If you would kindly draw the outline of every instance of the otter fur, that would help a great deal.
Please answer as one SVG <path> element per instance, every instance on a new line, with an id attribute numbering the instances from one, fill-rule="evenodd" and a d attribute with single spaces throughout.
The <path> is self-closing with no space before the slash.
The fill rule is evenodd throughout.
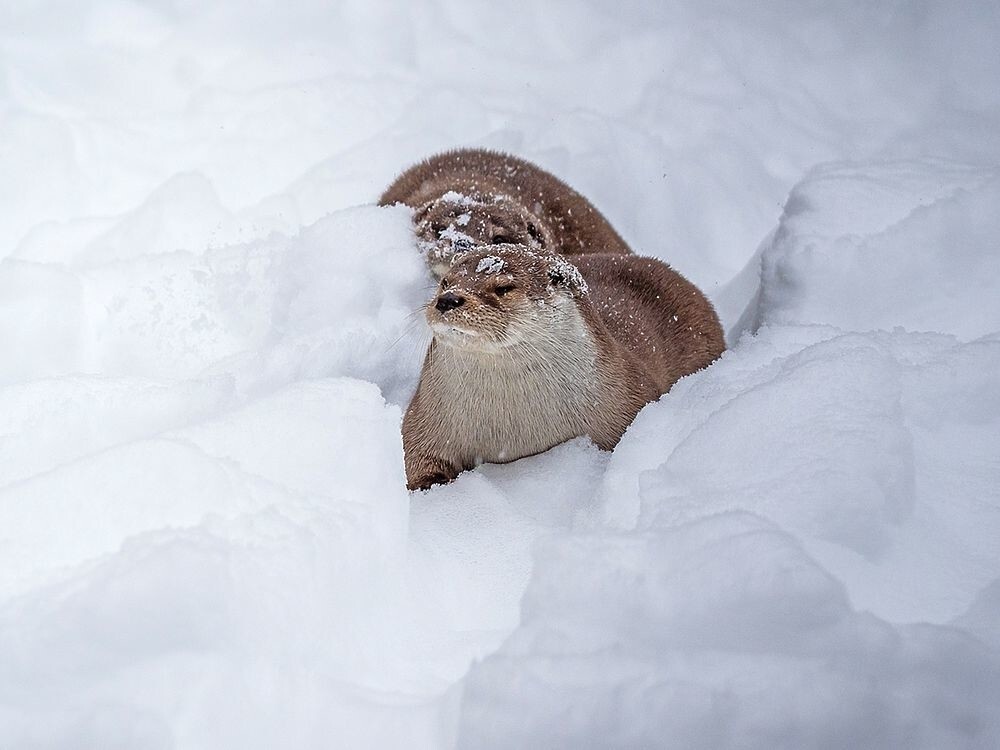
<path id="1" fill-rule="evenodd" d="M 433 273 L 440 278 L 456 256 L 475 245 L 492 244 L 522 244 L 537 250 L 571 256 L 590 253 L 630 254 L 631 250 L 603 215 L 585 198 L 556 177 L 531 163 L 510 155 L 481 149 L 457 149 L 431 157 L 405 170 L 380 197 L 379 205 L 404 204 L 414 209 L 414 222 L 418 240 Z"/>
<path id="2" fill-rule="evenodd" d="M 574 262 L 517 244 L 476 248 L 456 259 L 424 313 L 433 333 L 418 385 L 404 417 L 402 431 L 408 488 L 421 489 L 453 480 L 460 472 L 484 462 L 504 463 L 535 454 L 574 437 L 587 434 L 601 449 L 612 450 L 641 407 L 666 392 L 681 377 L 710 365 L 724 350 L 723 332 L 711 303 L 689 282 L 661 261 L 632 255 L 594 254 L 575 257 Z"/>

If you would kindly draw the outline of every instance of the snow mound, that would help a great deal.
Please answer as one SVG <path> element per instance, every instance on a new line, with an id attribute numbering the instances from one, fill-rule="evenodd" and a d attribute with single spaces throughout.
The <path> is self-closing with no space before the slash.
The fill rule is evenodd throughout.
<path id="1" fill-rule="evenodd" d="M 758 516 L 733 511 L 670 527 L 654 525 L 631 533 L 572 536 L 551 541 L 537 551 L 535 574 L 524 598 L 522 624 L 498 652 L 474 667 L 467 678 L 458 748 L 676 747 L 683 748 L 990 747 L 1000 728 L 994 707 L 1000 698 L 1000 657 L 963 633 L 945 627 L 921 626 L 898 627 L 851 609 L 842 586 L 806 554 L 794 538 Z"/>
<path id="2" fill-rule="evenodd" d="M 652 523 L 685 523 L 707 514 L 746 509 L 765 516 L 805 541 L 806 546 L 847 583 L 853 601 L 896 622 L 920 619 L 942 622 L 962 612 L 977 591 L 996 576 L 1000 562 L 993 540 L 1000 531 L 996 502 L 987 501 L 1000 477 L 992 457 L 1000 447 L 1000 401 L 994 387 L 1000 359 L 1000 340 L 961 343 L 945 335 L 902 333 L 843 334 L 824 328 L 764 328 L 756 337 L 748 338 L 707 371 L 681 381 L 668 395 L 642 412 L 612 458 L 603 484 L 597 522 L 628 530 Z M 655 450 L 649 450 L 650 434 L 660 436 Z"/>
<path id="3" fill-rule="evenodd" d="M 182 746 L 206 729 L 205 699 L 224 715 L 236 710 L 286 713 L 292 706 L 274 707 L 267 685 L 271 680 L 318 681 L 311 690 L 338 693 L 337 681 L 367 682 L 365 670 L 381 675 L 371 637 L 389 624 L 372 612 L 400 574 L 408 521 L 408 499 L 403 484 L 399 408 L 385 405 L 374 385 L 336 378 L 294 385 L 215 419 L 101 451 L 0 491 L 0 526 L 3 530 L 0 621 L 6 635 L 0 642 L 5 670 L 0 682 L 7 699 L 0 716 L 6 742 L 22 747 L 29 737 L 43 737 L 56 746 L 77 740 L 80 727 L 94 722 L 102 739 L 133 733 L 137 746 L 160 746 L 146 735 L 174 737 Z M 72 696 L 52 703 L 39 687 L 58 677 Z M 186 700 L 165 702 L 161 687 L 179 679 L 187 683 Z M 325 665 L 321 676 L 295 665 L 317 659 Z"/>
<path id="4" fill-rule="evenodd" d="M 1000 233 L 1000 170 L 929 162 L 894 162 L 882 164 L 830 165 L 816 169 L 791 192 L 775 236 L 762 255 L 762 291 L 755 324 L 830 324 L 850 331 L 901 326 L 910 330 L 948 332 L 969 340 L 1000 329 L 1000 299 L 995 285 L 997 238 Z"/>
<path id="5" fill-rule="evenodd" d="M 0 347 L 26 355 L 0 362 L 0 384 L 79 372 L 154 379 L 191 379 L 210 373 L 234 375 L 242 386 L 289 382 L 295 376 L 355 375 L 383 384 L 398 379 L 405 367 L 395 367 L 401 356 L 418 360 L 410 344 L 421 335 L 412 317 L 429 283 L 412 248 L 410 223 L 406 209 L 368 207 L 346 210 L 314 223 L 294 239 L 274 232 L 267 239 L 195 253 L 181 250 L 107 262 L 82 262 L 71 268 L 57 264 L 9 259 L 0 262 Z"/>
<path id="6" fill-rule="evenodd" d="M 469 671 L 460 716 L 458 747 L 581 747 L 599 738 L 601 747 L 754 748 L 841 747 L 992 747 L 1000 730 L 994 706 L 1000 697 L 1000 656 L 993 631 L 1000 569 L 1000 465 L 1000 315 L 988 270 L 997 261 L 996 172 L 919 163 L 819 168 L 792 191 L 781 224 L 763 250 L 760 289 L 748 308 L 764 322 L 708 369 L 687 377 L 640 413 L 611 457 L 594 500 L 578 507 L 573 528 L 538 545 L 518 627 L 499 650 Z M 943 333 L 916 332 L 928 325 Z"/>

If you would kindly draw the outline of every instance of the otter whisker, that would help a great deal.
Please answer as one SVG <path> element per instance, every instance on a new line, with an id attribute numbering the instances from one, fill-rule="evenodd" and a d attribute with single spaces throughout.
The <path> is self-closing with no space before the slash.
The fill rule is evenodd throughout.
<path id="1" fill-rule="evenodd" d="M 413 318 L 405 325 L 403 330 L 398 337 L 391 342 L 385 349 L 385 352 L 391 352 L 401 341 L 412 333 L 419 327 L 421 321 Z"/>

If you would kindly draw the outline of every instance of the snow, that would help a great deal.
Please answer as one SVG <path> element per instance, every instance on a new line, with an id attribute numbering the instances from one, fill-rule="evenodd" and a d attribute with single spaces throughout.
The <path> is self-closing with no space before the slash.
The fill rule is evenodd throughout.
<path id="1" fill-rule="evenodd" d="M 763 252 L 763 298 L 758 310 L 757 324 L 829 323 L 845 330 L 891 329 L 900 326 L 909 330 L 950 332 L 968 340 L 1000 330 L 1000 299 L 994 282 L 1000 221 L 994 208 L 1000 204 L 1000 169 L 970 169 L 946 163 L 896 162 L 870 165 L 831 164 L 818 168 L 790 194 L 773 241 Z M 823 284 L 810 286 L 808 296 L 796 290 L 811 278 L 823 278 Z"/>
<path id="2" fill-rule="evenodd" d="M 521 625 L 498 653 L 473 668 L 467 680 L 459 743 L 461 747 L 591 747 L 595 737 L 608 747 L 988 747 L 999 729 L 995 713 L 1000 665 L 984 646 L 958 631 L 919 625 L 895 626 L 849 607 L 843 585 L 808 556 L 793 537 L 756 514 L 738 511 L 627 535 L 580 535 L 541 546 L 536 553 L 536 572 L 525 598 Z"/>
<path id="3" fill-rule="evenodd" d="M 1000 738 L 1000 311 L 1000 57 L 1000 5 L 979 2 L 758 4 L 728 0 L 664 4 L 542 3 L 518 10 L 459 0 L 418 3 L 168 3 L 133 0 L 43 1 L 0 8 L 0 399 L 0 746 L 21 748 L 410 747 L 996 748 Z M 415 247 L 408 209 L 373 204 L 398 171 L 433 152 L 462 145 L 504 149 L 544 166 L 588 197 L 637 251 L 663 259 L 705 289 L 722 316 L 731 350 L 642 411 L 612 454 L 579 439 L 513 464 L 485 465 L 427 493 L 406 493 L 399 428 L 429 337 L 421 310 L 436 286 Z"/>
<path id="4" fill-rule="evenodd" d="M 467 225 L 457 221 L 438 232 L 438 237 L 443 240 L 446 240 L 458 247 L 469 247 L 476 243 L 474 238 L 466 233 L 456 229 L 456 225 L 461 226 Z M 427 250 L 438 247 L 437 243 L 427 242 Z"/>
<path id="5" fill-rule="evenodd" d="M 571 289 L 578 290 L 582 294 L 587 294 L 589 291 L 589 287 L 585 279 L 577 267 L 572 263 L 560 256 L 556 256 L 548 260 L 548 264 L 550 268 L 550 274 L 564 283 Z"/>
<path id="6" fill-rule="evenodd" d="M 479 261 L 476 268 L 476 273 L 484 273 L 487 275 L 493 275 L 502 272 L 506 264 L 504 260 L 495 256 L 486 256 Z"/>
<path id="7" fill-rule="evenodd" d="M 476 201 L 471 197 L 450 189 L 441 196 L 441 202 L 454 203 L 463 206 L 471 206 L 476 205 Z"/>

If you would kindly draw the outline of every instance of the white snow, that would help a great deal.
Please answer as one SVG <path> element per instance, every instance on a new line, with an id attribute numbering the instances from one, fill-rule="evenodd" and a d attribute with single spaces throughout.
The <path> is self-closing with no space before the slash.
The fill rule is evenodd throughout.
<path id="1" fill-rule="evenodd" d="M 476 268 L 476 273 L 484 273 L 488 275 L 493 275 L 502 272 L 506 264 L 504 260 L 495 256 L 486 256 L 479 261 Z"/>
<path id="2" fill-rule="evenodd" d="M 552 272 L 571 288 L 578 290 L 583 294 L 587 294 L 590 289 L 585 279 L 577 267 L 572 263 L 560 256 L 555 256 L 554 258 L 546 259 Z"/>
<path id="3" fill-rule="evenodd" d="M 0 748 L 580 748 L 993 748 L 1000 745 L 1000 201 L 1000 5 L 972 1 L 909 3 L 538 3 L 518 10 L 479 1 L 167 3 L 138 0 L 42 0 L 0 7 L 0 414 Z M 509 465 L 485 465 L 427 493 L 406 493 L 399 428 L 429 337 L 421 310 L 435 286 L 415 248 L 408 209 L 372 205 L 397 172 L 436 151 L 459 146 L 497 147 L 540 163 L 591 199 L 637 251 L 663 259 L 700 285 L 718 306 L 732 349 L 643 411 L 611 455 L 580 439 Z"/>
<path id="4" fill-rule="evenodd" d="M 457 245 L 465 244 L 467 246 L 475 245 L 476 241 L 471 235 L 456 229 L 456 225 L 463 226 L 461 222 L 454 222 L 444 229 L 439 231 L 438 235 L 440 239 L 446 240 Z M 433 243 L 427 243 L 429 249 L 437 246 Z"/>
<path id="5" fill-rule="evenodd" d="M 454 203 L 463 206 L 471 206 L 476 205 L 476 200 L 471 197 L 450 189 L 441 196 L 441 202 Z"/>

